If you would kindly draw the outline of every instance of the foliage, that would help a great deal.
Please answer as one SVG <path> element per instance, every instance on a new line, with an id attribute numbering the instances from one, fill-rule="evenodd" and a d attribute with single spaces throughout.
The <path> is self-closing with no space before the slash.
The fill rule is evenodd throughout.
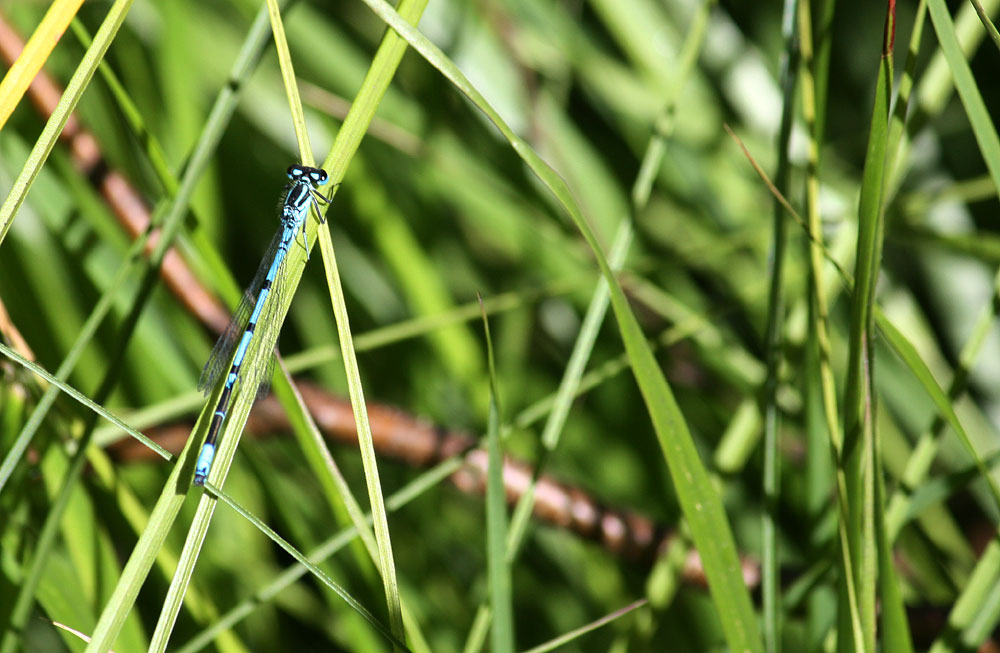
<path id="1" fill-rule="evenodd" d="M 8 3 L 0 12 L 18 34 L 38 34 L 1 89 L 0 190 L 0 650 L 81 650 L 290 650 L 547 650 L 568 645 L 580 650 L 967 650 L 983 643 L 998 624 L 1000 490 L 994 476 L 1000 380 L 995 371 L 1000 280 L 996 215 L 1000 154 L 996 125 L 996 0 L 949 8 L 942 0 L 907 5 L 788 0 L 782 5 L 638 0 L 318 3 L 305 1 L 117 3 Z M 238 386 L 207 491 L 190 487 L 193 463 L 221 389 L 204 399 L 193 391 L 217 331 L 240 296 L 274 230 L 284 170 L 294 161 L 323 166 L 334 182 L 326 221 L 310 216 L 304 247 L 292 247 L 247 364 L 263 372 L 279 334 L 282 353 L 267 410 L 281 403 L 294 439 L 248 421 L 256 388 Z M 654 559 L 627 560 L 613 550 L 616 512 L 586 515 L 601 505 L 643 513 L 671 530 Z M 387 404 L 453 432 L 481 433 L 485 453 L 448 450 L 413 426 L 391 435 L 377 415 Z M 329 403 L 349 395 L 361 450 L 323 441 L 330 429 L 308 386 Z M 66 91 L 47 103 L 23 81 L 40 68 Z M 401 443 L 422 453 L 428 470 L 394 456 Z M 153 443 L 173 427 L 190 433 L 184 446 Z M 686 575 L 695 549 L 708 589 Z M 143 462 L 125 452 L 129 436 L 149 455 Z M 11 34 L 0 29 L 0 48 L 10 60 Z M 130 205 L 141 222 L 122 225 Z"/>

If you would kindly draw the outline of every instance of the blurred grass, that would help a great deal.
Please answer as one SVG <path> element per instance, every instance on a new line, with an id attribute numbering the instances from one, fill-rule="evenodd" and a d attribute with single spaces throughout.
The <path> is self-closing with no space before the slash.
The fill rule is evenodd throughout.
<path id="1" fill-rule="evenodd" d="M 647 201 L 633 203 L 634 234 L 614 310 L 630 327 L 629 355 L 649 347 L 645 374 L 664 376 L 677 400 L 667 447 L 686 430 L 722 504 L 739 553 L 778 561 L 773 650 L 822 651 L 838 617 L 838 573 L 810 574 L 839 560 L 837 527 L 869 528 L 856 542 L 870 554 L 855 562 L 861 639 L 841 638 L 840 650 L 907 650 L 895 635 L 901 627 L 917 649 L 952 651 L 978 647 L 1000 621 L 993 595 L 1000 572 L 996 527 L 1000 512 L 982 470 L 994 464 L 1000 406 L 995 255 L 998 168 L 996 50 L 974 8 L 928 0 L 929 29 L 889 65 L 912 70 L 912 115 L 889 118 L 891 83 L 872 119 L 886 6 L 840 1 L 829 29 L 821 29 L 833 3 L 799 1 L 795 29 L 813 28 L 799 88 L 780 87 L 777 62 L 788 53 L 777 6 L 648 2 L 545 3 L 505 0 L 485 3 L 430 2 L 419 29 L 448 59 L 407 54 L 377 106 L 377 120 L 399 131 L 385 141 L 352 132 L 357 153 L 325 164 L 344 176 L 327 222 L 353 332 L 384 335 L 355 342 L 366 401 L 393 405 L 446 426 L 486 433 L 489 414 L 485 343 L 470 302 L 509 294 L 489 319 L 505 419 L 498 427 L 505 454 L 528 459 L 605 503 L 648 513 L 700 544 L 687 499 L 693 479 L 668 470 L 650 421 L 665 404 L 647 403 L 624 368 L 622 336 L 610 321 L 595 325 L 578 401 L 560 390 L 599 277 L 594 254 L 521 158 L 553 167 L 596 246 L 608 252 L 651 141 L 663 143 Z M 202 284 L 234 302 L 273 232 L 283 170 L 300 156 L 274 51 L 268 44 L 259 62 L 242 49 L 260 2 L 135 4 L 117 33 L 99 30 L 110 5 L 83 4 L 77 19 L 107 50 L 107 75 L 77 74 L 85 49 L 72 38 L 59 41 L 44 68 L 70 89 L 51 125 L 23 100 L 0 132 L 0 298 L 11 317 L 0 325 L 5 344 L 18 332 L 41 366 L 92 398 L 114 413 L 193 422 L 197 404 L 178 401 L 191 391 L 214 339 L 172 294 L 154 287 L 146 299 L 134 259 L 138 251 L 56 138 L 72 104 L 106 159 L 145 195 L 156 222 L 176 226 L 178 245 Z M 5 647 L 83 649 L 80 640 L 33 617 L 39 614 L 90 635 L 109 605 L 123 611 L 115 650 L 144 650 L 183 545 L 183 528 L 194 515 L 181 466 L 109 463 L 88 440 L 93 414 L 11 361 L 0 363 L 0 615 Z M 511 625 L 504 628 L 520 650 L 567 636 L 577 650 L 717 650 L 732 640 L 734 612 L 718 594 L 665 582 L 664 567 L 638 568 L 562 529 L 532 525 L 507 565 L 511 578 Z M 216 510 L 166 640 L 242 651 L 322 647 L 387 651 L 389 646 L 316 577 L 265 592 L 291 560 L 233 510 Z M 412 649 L 460 650 L 489 592 L 485 502 L 436 484 L 424 484 L 403 508 L 387 498 L 394 564 Z M 311 551 L 361 516 L 362 506 L 337 509 L 334 496 L 363 491 L 364 467 L 357 451 L 333 448 L 344 483 L 333 484 L 287 440 L 242 441 L 225 492 L 300 551 Z M 282 15 L 298 81 L 354 103 L 386 25 L 360 2 L 330 7 L 299 1 Z M 348 390 L 323 273 L 315 256 L 303 271 L 280 341 L 284 353 L 303 352 L 296 370 L 342 396 Z M 721 127 L 728 122 L 771 173 L 783 105 L 793 108 L 787 195 L 812 232 L 790 222 L 779 307 L 772 289 L 773 198 Z M 362 550 L 318 562 L 323 575 L 387 624 L 384 591 Z M 843 428 L 865 436 L 866 487 L 851 476 L 838 510 L 833 457 L 841 453 Z M 453 62 L 519 140 L 512 148 L 439 70 Z M 312 93 L 304 117 L 313 148 L 326 153 L 345 126 L 314 107 Z M 111 592 L 138 542 L 152 573 L 137 577 L 135 606 Z M 379 485 L 387 497 L 419 476 L 419 471 L 378 456 Z M 41 23 L 45 5 L 14 2 L 0 11 L 25 37 Z M 822 239 L 842 266 L 870 266 L 849 294 L 816 244 Z M 768 450 L 781 461 L 764 492 L 763 414 L 781 417 Z M 906 43 L 922 5 L 897 7 L 896 43 Z M 865 181 L 864 215 L 885 221 L 861 232 L 873 246 L 858 252 L 858 199 Z M 884 172 L 867 181 L 861 169 L 873 140 L 888 138 L 887 152 L 868 155 Z M 859 299 L 893 331 L 874 331 L 850 311 Z M 766 347 L 775 351 L 773 400 L 764 393 Z M 867 565 L 878 556 L 899 561 L 894 578 Z M 700 12 L 709 17 L 702 46 L 689 46 Z M 561 436 L 537 424 L 555 404 Z M 763 537 L 759 520 L 770 503 L 774 538 Z M 195 145 L 206 129 L 216 132 L 217 146 Z M 229 111 L 210 111 L 229 92 Z M 617 612 L 645 595 L 650 604 Z M 877 121 L 889 135 L 868 136 Z M 997 1 L 981 6 L 995 20 Z"/>

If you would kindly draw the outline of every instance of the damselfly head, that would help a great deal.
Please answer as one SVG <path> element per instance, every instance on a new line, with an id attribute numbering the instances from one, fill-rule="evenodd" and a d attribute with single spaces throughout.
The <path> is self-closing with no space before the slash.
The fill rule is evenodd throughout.
<path id="1" fill-rule="evenodd" d="M 326 184 L 329 178 L 327 173 L 323 169 L 296 164 L 293 164 L 287 168 L 287 175 L 291 181 L 296 181 L 305 177 L 311 183 L 315 185 L 321 185 Z"/>

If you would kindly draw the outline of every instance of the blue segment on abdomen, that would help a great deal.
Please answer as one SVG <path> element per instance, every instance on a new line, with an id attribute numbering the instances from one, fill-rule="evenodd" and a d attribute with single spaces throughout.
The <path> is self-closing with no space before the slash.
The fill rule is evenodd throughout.
<path id="1" fill-rule="evenodd" d="M 211 467 L 215 453 L 215 447 L 212 443 L 206 442 L 203 447 L 198 459 L 194 479 L 194 484 L 200 486 L 204 484 Z"/>

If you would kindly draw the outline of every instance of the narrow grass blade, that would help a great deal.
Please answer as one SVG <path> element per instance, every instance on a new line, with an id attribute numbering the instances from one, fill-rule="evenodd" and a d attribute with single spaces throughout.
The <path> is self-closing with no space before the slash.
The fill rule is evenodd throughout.
<path id="1" fill-rule="evenodd" d="M 113 425 L 142 443 L 169 462 L 174 457 L 161 446 L 127 424 L 102 406 L 94 402 L 82 393 L 10 348 L 0 342 L 0 353 L 21 365 L 44 380 L 55 388 L 69 396 L 105 419 Z"/>
<path id="2" fill-rule="evenodd" d="M 69 117 L 85 91 L 97 67 L 118 31 L 131 5 L 133 0 L 116 0 L 95 36 L 93 44 L 88 49 L 31 152 L 8 195 L 0 207 L 0 246 L 4 240 L 12 222 L 39 172 L 52 150 Z"/>
<path id="3" fill-rule="evenodd" d="M 76 340 L 50 381 L 52 385 L 33 409 L 28 421 L 22 428 L 6 453 L 0 466 L 0 491 L 1 493 L 54 403 L 60 388 L 67 387 L 63 385 L 77 364 L 113 305 L 120 288 L 134 271 L 133 260 L 139 255 L 147 240 L 145 236 L 135 241 L 121 266 L 97 303 L 78 334 Z"/>
<path id="4" fill-rule="evenodd" d="M 987 484 L 998 509 L 1000 507 L 1000 489 L 988 471 L 982 455 L 969 437 L 955 412 L 952 401 L 934 378 L 930 370 L 915 348 L 891 322 L 882 315 L 876 306 L 876 318 L 878 328 L 898 355 L 903 359 L 910 370 L 922 384 L 941 415 L 955 433 L 978 467 L 983 478 Z"/>
<path id="5" fill-rule="evenodd" d="M 971 0 L 971 4 L 974 6 L 975 10 L 987 32 L 996 47 L 1000 50 L 1000 33 L 990 18 L 986 10 L 983 6 L 980 0 Z"/>
<path id="6" fill-rule="evenodd" d="M 365 515 L 333 457 L 303 398 L 282 359 L 278 358 L 277 363 L 282 373 L 276 375 L 274 391 L 289 417 L 293 430 L 314 473 L 323 485 L 332 514 L 342 513 L 338 504 L 343 505 L 355 529 L 362 540 L 363 550 L 369 557 L 360 561 L 365 564 L 370 560 L 378 571 L 379 559 L 378 546 L 370 526 L 370 520 Z M 419 652 L 430 650 L 416 620 L 400 595 L 400 604 L 404 625 L 415 650 Z"/>
<path id="7" fill-rule="evenodd" d="M 50 6 L 44 17 L 26 44 L 20 55 L 4 76 L 0 84 L 0 129 L 2 129 L 32 81 L 44 65 L 56 45 L 82 4 L 83 0 L 55 0 Z"/>
<path id="8" fill-rule="evenodd" d="M 943 0 L 927 0 L 928 9 L 943 53 L 953 77 L 956 89 L 961 99 L 980 150 L 996 188 L 1000 193 L 1000 138 L 990 117 L 977 84 L 961 49 L 950 14 Z"/>
<path id="9" fill-rule="evenodd" d="M 221 617 L 219 621 L 180 648 L 177 653 L 194 653 L 204 648 L 222 631 L 235 625 L 247 617 L 281 591 L 290 586 L 309 573 L 309 569 L 303 565 L 295 564 L 280 574 L 267 585 L 260 589 L 251 597 L 243 601 Z M 452 457 L 422 474 L 386 499 L 386 506 L 389 511 L 398 510 L 423 494 L 427 490 L 443 481 L 460 468 L 463 463 L 459 457 Z M 314 563 L 318 564 L 340 551 L 359 534 L 356 526 L 350 526 L 333 535 L 306 556 Z M 366 528 L 370 528 L 372 520 L 370 512 L 365 517 Z"/>
<path id="10" fill-rule="evenodd" d="M 490 389 L 489 411 L 487 437 L 488 463 L 486 497 L 486 515 L 487 519 L 486 540 L 487 561 L 490 593 L 490 605 L 493 618 L 491 650 L 500 653 L 512 653 L 514 649 L 514 635 L 511 596 L 511 577 L 506 554 L 507 520 L 505 490 L 502 475 L 504 462 L 500 444 L 500 404 L 492 344 L 487 317 L 483 309 L 482 318 L 486 342 Z"/>
<path id="11" fill-rule="evenodd" d="M 874 517 L 875 475 L 882 471 L 875 468 L 875 427 L 872 423 L 874 392 L 871 385 L 871 361 L 875 283 L 880 268 L 883 232 L 882 196 L 886 184 L 884 175 L 889 121 L 890 94 L 892 89 L 892 52 L 895 29 L 895 6 L 890 0 L 886 20 L 864 167 L 858 213 L 859 230 L 849 332 L 849 348 L 844 405 L 844 428 L 841 467 L 846 483 L 846 540 L 850 554 L 849 567 L 841 568 L 842 580 L 852 575 L 857 588 L 857 606 L 846 606 L 847 594 L 841 594 L 838 636 L 844 642 L 857 628 L 848 617 L 855 608 L 861 620 L 863 637 L 862 650 L 874 653 L 876 642 L 876 578 L 877 546 L 874 535 Z"/>
<path id="12" fill-rule="evenodd" d="M 389 629 L 376 618 L 362 605 L 328 576 L 305 556 L 254 515 L 246 510 L 230 497 L 220 490 L 206 483 L 207 487 L 220 499 L 257 528 L 299 563 L 310 571 L 312 575 L 343 599 L 347 604 L 367 621 L 381 634 L 396 647 L 404 651 L 411 651 L 404 643 L 393 635 Z"/>
<path id="13" fill-rule="evenodd" d="M 186 489 L 194 461 L 192 455 L 189 464 L 174 466 L 160 495 L 150 515 L 148 523 L 132 551 L 114 591 L 105 606 L 87 649 L 88 653 L 104 653 L 112 647 L 126 617 L 130 611 L 143 584 L 186 498 Z M 189 459 L 182 454 L 181 461 Z"/>
<path id="14" fill-rule="evenodd" d="M 527 650 L 523 653 L 544 653 L 558 649 L 580 638 L 584 635 L 615 621 L 648 603 L 645 598 L 632 603 L 601 618 L 552 640 Z"/>
<path id="15" fill-rule="evenodd" d="M 932 653 L 951 653 L 975 649 L 979 642 L 971 642 L 967 632 L 974 628 L 976 620 L 990 595 L 997 587 L 1000 580 L 1000 539 L 994 536 L 980 556 L 976 566 L 949 614 L 947 625 L 928 650 Z"/>
<path id="16" fill-rule="evenodd" d="M 780 412 L 778 402 L 779 373 L 782 360 L 785 316 L 785 285 L 784 276 L 787 245 L 787 219 L 781 203 L 775 200 L 772 211 L 773 221 L 768 270 L 769 281 L 765 338 L 765 359 L 767 372 L 762 403 L 763 417 L 763 450 L 764 462 L 762 483 L 765 505 L 761 520 L 762 622 L 765 649 L 771 653 L 778 653 L 781 649 L 780 577 L 780 561 L 778 547 L 778 510 L 780 499 L 780 456 L 778 438 L 780 426 Z M 783 99 L 782 112 L 776 146 L 777 153 L 776 188 L 787 193 L 790 175 L 789 145 L 795 108 L 795 89 L 798 82 L 799 58 L 796 32 L 798 0 L 786 0 L 783 4 L 782 27 L 784 46 L 780 64 L 780 81 Z"/>
<path id="17" fill-rule="evenodd" d="M 595 235 L 581 213 L 565 183 L 522 138 L 516 135 L 449 58 L 381 0 L 365 0 L 366 4 L 448 79 L 485 114 L 568 213 L 590 247 L 609 286 L 612 304 L 633 370 L 673 479 L 679 500 L 705 567 L 710 588 L 729 646 L 736 651 L 762 651 L 762 640 L 750 596 L 742 578 L 734 541 L 719 495 L 695 448 L 683 416 Z"/>
<path id="18" fill-rule="evenodd" d="M 252 27 L 235 61 L 229 77 L 230 82 L 219 92 L 186 167 L 176 193 L 163 218 L 164 229 L 159 242 L 151 257 L 151 261 L 158 266 L 173 239 L 191 196 L 235 109 L 244 83 L 256 65 L 266 40 L 266 15 L 262 12 Z M 200 444 L 200 438 L 191 438 L 180 459 L 181 464 L 175 466 L 157 505 L 156 521 L 151 520 L 150 525 L 141 535 L 110 600 L 104 607 L 95 634 L 88 651 L 105 651 L 113 644 L 125 616 L 130 610 L 160 547 L 183 502 L 193 470 L 193 459 L 188 462 L 187 455 L 194 442 Z M 208 425 L 205 415 L 210 415 L 213 407 L 206 403 L 192 433 L 204 433 Z M 178 561 L 181 577 L 194 561 L 182 559 Z M 185 470 L 184 481 L 179 482 L 176 475 Z M 178 606 L 180 601 L 169 601 Z"/>
<path id="19" fill-rule="evenodd" d="M 319 230 L 319 241 L 341 348 L 356 425 L 379 555 L 379 559 L 393 634 L 402 639 L 404 630 L 394 559 L 378 469 L 358 364 L 351 334 L 349 318 L 328 223 L 323 223 Z M 376 109 L 406 50 L 406 43 L 391 31 L 387 30 L 349 113 L 337 135 L 335 142 L 322 167 L 329 172 L 333 184 L 339 183 L 343 178 L 348 164 L 368 129 Z M 427 0 L 403 0 L 399 5 L 401 20 L 417 23 L 427 4 Z M 308 140 L 299 135 L 299 141 L 304 157 L 311 156 Z M 297 95 L 290 97 L 294 111 L 302 112 Z M 294 86 L 294 74 L 289 72 L 289 84 Z"/>
<path id="20" fill-rule="evenodd" d="M 881 601 L 881 624 L 880 628 L 882 650 L 888 653 L 913 653 L 913 647 L 907 615 L 896 570 L 891 538 L 886 529 L 886 502 L 883 476 L 879 474 L 876 479 L 875 517 L 878 552 L 878 585 Z M 878 442 L 879 454 L 877 459 L 878 469 L 882 468 L 881 444 Z"/>

